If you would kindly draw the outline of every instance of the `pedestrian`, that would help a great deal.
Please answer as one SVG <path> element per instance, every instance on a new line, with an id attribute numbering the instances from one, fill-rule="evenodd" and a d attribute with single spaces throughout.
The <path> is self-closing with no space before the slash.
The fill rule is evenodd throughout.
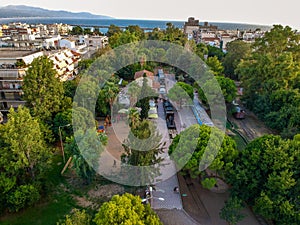
<path id="1" fill-rule="evenodd" d="M 115 169 L 116 165 L 116 160 L 114 160 L 113 166 Z"/>
<path id="2" fill-rule="evenodd" d="M 179 189 L 176 185 L 176 188 L 175 186 L 173 190 L 175 193 L 179 193 Z"/>

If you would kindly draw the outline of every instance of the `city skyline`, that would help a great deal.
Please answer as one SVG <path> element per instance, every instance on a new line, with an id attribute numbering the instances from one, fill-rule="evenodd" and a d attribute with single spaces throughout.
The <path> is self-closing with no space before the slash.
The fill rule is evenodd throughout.
<path id="1" fill-rule="evenodd" d="M 290 0 L 284 2 L 276 2 L 269 0 L 262 1 L 256 0 L 249 2 L 243 2 L 236 0 L 232 0 L 224 1 L 218 0 L 213 3 L 209 3 L 204 1 L 191 0 L 187 2 L 176 2 L 169 0 L 162 1 L 156 0 L 152 0 L 151 2 L 134 0 L 123 1 L 109 0 L 111 1 L 103 0 L 98 1 L 94 0 L 84 1 L 78 0 L 65 0 L 61 1 L 55 0 L 51 1 L 29 0 L 2 0 L 0 6 L 13 5 L 24 5 L 38 7 L 53 10 L 63 10 L 75 12 L 89 12 L 94 14 L 110 16 L 119 19 L 137 19 L 160 20 L 175 20 L 186 21 L 188 17 L 194 17 L 200 21 L 223 22 L 241 23 L 265 25 L 270 25 L 277 24 L 288 25 L 295 29 L 299 30 L 300 26 L 298 22 L 300 19 L 300 14 L 297 12 L 299 3 Z M 293 2 L 293 8 L 289 3 Z"/>

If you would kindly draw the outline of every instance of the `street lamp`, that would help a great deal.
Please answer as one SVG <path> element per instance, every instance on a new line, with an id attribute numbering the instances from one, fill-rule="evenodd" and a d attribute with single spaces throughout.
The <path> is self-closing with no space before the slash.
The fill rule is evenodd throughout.
<path id="1" fill-rule="evenodd" d="M 63 157 L 63 161 L 65 164 L 65 158 L 63 145 L 62 140 L 61 128 L 70 126 L 72 124 L 66 124 L 68 125 L 60 126 L 59 127 L 59 132 L 60 138 L 61 148 Z"/>

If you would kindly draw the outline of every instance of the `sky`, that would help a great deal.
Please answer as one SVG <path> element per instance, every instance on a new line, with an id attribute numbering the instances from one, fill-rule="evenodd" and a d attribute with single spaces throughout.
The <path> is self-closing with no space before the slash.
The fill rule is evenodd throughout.
<path id="1" fill-rule="evenodd" d="M 139 0 L 50 0 L 1 0 L 0 6 L 11 5 L 24 5 L 33 6 L 56 10 L 63 10 L 75 12 L 90 12 L 94 14 L 106 15 L 122 19 L 140 19 L 177 20 L 186 21 L 188 17 L 194 17 L 202 22 L 204 21 L 213 22 L 225 22 L 244 23 L 264 25 L 270 25 L 277 24 L 288 25 L 296 29 L 300 30 L 300 0 L 287 0 L 283 1 L 273 0 L 188 0 Z"/>

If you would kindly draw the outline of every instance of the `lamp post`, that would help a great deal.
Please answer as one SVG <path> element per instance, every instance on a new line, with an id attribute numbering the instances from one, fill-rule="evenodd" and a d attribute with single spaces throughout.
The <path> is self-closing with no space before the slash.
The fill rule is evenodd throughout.
<path id="1" fill-rule="evenodd" d="M 62 140 L 61 128 L 70 126 L 72 124 L 66 124 L 68 125 L 60 126 L 59 127 L 59 132 L 60 138 L 61 148 L 63 157 L 63 161 L 65 164 L 65 158 L 63 145 Z"/>

